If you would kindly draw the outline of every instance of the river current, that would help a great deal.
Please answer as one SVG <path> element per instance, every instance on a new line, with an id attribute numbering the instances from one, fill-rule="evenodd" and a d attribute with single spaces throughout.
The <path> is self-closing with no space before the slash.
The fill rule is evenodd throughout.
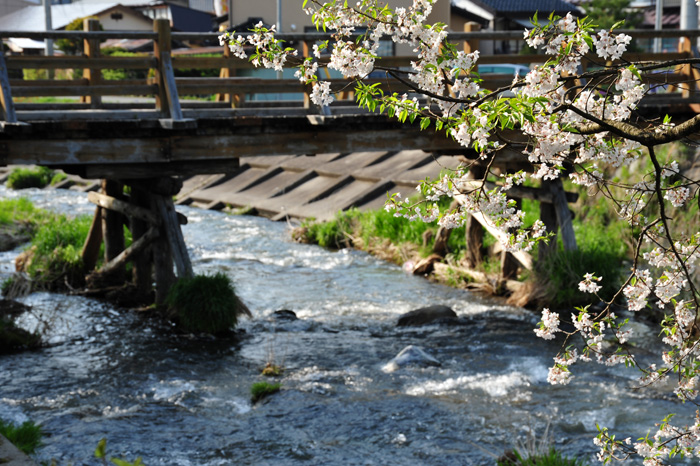
<path id="1" fill-rule="evenodd" d="M 248 304 L 255 318 L 242 320 L 237 336 L 225 339 L 175 335 L 164 322 L 84 297 L 37 292 L 20 300 L 34 309 L 19 322 L 27 328 L 42 326 L 47 346 L 37 351 L 0 356 L 0 418 L 21 422 L 29 418 L 42 425 L 46 435 L 36 458 L 62 465 L 96 465 L 93 453 L 100 438 L 107 438 L 108 455 L 132 460 L 141 455 L 146 465 L 492 465 L 498 455 L 534 433 L 540 440 L 547 428 L 553 444 L 569 455 L 593 459 L 596 422 L 611 428 L 620 437 L 636 437 L 670 412 L 693 413 L 692 409 L 665 395 L 636 392 L 630 388 L 638 374 L 594 365 L 580 366 L 571 385 L 554 387 L 546 384 L 547 371 L 558 346 L 534 337 L 537 315 L 404 274 L 401 268 L 354 250 L 331 251 L 291 242 L 287 225 L 259 218 L 179 207 L 190 220 L 183 230 L 196 273 L 224 272 L 232 277 L 240 297 Z M 73 214 L 93 212 L 83 192 L 30 190 L 15 192 L 0 188 L 3 197 L 27 196 L 40 207 Z M 402 313 L 431 304 L 449 305 L 466 321 L 465 325 L 396 328 L 396 320 Z M 250 400 L 250 386 L 261 379 L 261 368 L 270 360 L 283 365 L 282 391 L 253 406 Z M 435 367 L 403 367 L 394 372 L 383 372 L 384 365 L 409 344 L 419 346 L 442 363 Z M 0 254 L 0 280 L 9 276 L 19 249 Z M 288 323 L 274 318 L 274 310 L 292 309 L 300 319 Z M 635 330 L 643 340 L 655 338 L 653 331 L 638 323 Z"/>

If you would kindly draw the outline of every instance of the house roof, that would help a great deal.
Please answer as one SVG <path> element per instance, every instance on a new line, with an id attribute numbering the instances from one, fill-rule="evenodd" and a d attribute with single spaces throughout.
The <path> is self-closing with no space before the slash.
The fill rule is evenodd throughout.
<path id="1" fill-rule="evenodd" d="M 63 29 L 72 21 L 76 19 L 90 16 L 94 16 L 118 6 L 123 2 L 97 3 L 88 3 L 76 2 L 78 3 L 52 5 L 51 10 L 52 29 Z M 0 18 L 0 30 L 23 31 L 43 30 L 45 22 L 44 10 L 44 6 L 30 6 Z"/>
<path id="2" fill-rule="evenodd" d="M 481 0 L 481 2 L 490 7 L 501 15 L 508 14 L 531 15 L 537 12 L 549 15 L 552 11 L 559 15 L 565 14 L 569 11 L 579 13 L 577 7 L 566 1 L 562 0 Z"/>
<path id="3" fill-rule="evenodd" d="M 209 32 L 213 30 L 214 20 L 215 15 L 202 11 L 180 6 L 173 4 L 169 4 L 170 11 L 172 19 L 173 29 L 178 31 L 195 32 Z"/>

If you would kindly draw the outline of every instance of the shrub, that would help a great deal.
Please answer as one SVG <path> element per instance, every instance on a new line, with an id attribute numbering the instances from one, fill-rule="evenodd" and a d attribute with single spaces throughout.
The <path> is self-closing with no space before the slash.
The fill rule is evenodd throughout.
<path id="1" fill-rule="evenodd" d="M 166 304 L 178 323 L 184 330 L 192 332 L 202 332 L 214 334 L 220 333 L 235 327 L 239 315 L 244 312 L 242 305 L 236 296 L 234 287 L 229 277 L 222 273 L 218 273 L 212 276 L 199 275 L 189 278 L 182 278 L 171 288 L 166 299 Z"/>
<path id="2" fill-rule="evenodd" d="M 43 188 L 49 185 L 54 175 L 53 171 L 46 167 L 37 167 L 33 168 L 16 168 L 9 174 L 6 185 L 12 189 L 39 188 Z"/>
<path id="3" fill-rule="evenodd" d="M 513 450 L 512 452 L 497 460 L 497 466 L 583 466 L 587 463 L 575 459 L 571 459 L 564 456 L 552 447 L 547 453 L 537 454 L 523 458 L 517 450 Z"/>
<path id="4" fill-rule="evenodd" d="M 251 399 L 253 403 L 255 403 L 266 397 L 279 391 L 280 391 L 281 385 L 280 383 L 276 383 L 272 384 L 264 381 L 262 382 L 258 382 L 253 384 L 251 388 Z"/>
<path id="5" fill-rule="evenodd" d="M 0 433 L 5 437 L 20 450 L 27 454 L 31 454 L 40 446 L 42 433 L 41 428 L 31 421 L 27 421 L 18 426 L 8 421 L 4 421 L 0 418 Z"/>

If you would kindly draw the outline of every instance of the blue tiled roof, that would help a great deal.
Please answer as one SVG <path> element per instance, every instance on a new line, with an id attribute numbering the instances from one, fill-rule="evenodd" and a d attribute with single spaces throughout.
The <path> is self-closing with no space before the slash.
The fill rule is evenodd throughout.
<path id="1" fill-rule="evenodd" d="M 537 11 L 548 14 L 554 11 L 559 14 L 578 10 L 575 6 L 563 0 L 481 0 L 481 2 L 491 7 L 499 13 L 505 13 L 526 12 L 533 13 Z"/>

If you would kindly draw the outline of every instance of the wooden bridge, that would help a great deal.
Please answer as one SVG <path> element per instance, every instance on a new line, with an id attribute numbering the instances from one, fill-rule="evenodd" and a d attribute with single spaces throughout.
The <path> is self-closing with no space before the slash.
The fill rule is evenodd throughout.
<path id="1" fill-rule="evenodd" d="M 91 198 L 99 206 L 83 256 L 88 267 L 94 266 L 100 241 L 104 238 L 107 262 L 101 272 L 123 276 L 124 262 L 137 259 L 149 244 L 165 253 L 154 253 L 152 262 L 135 264 L 135 281 L 143 290 L 150 285 L 151 267 L 155 265 L 157 281 L 167 290 L 173 279 L 171 256 L 181 277 L 192 273 L 179 226 L 184 220 L 174 212 L 172 197 L 180 192 L 180 200 L 220 209 L 223 205 L 252 206 L 262 213 L 279 218 L 286 216 L 327 218 L 337 210 L 357 205 L 374 206 L 392 189 L 407 192 L 428 175 L 437 176 L 441 167 L 454 168 L 458 162 L 454 155 L 472 158 L 476 155 L 458 146 L 450 137 L 357 109 L 351 89 L 346 89 L 326 112 L 310 104 L 309 87 L 294 79 L 264 79 L 244 76 L 253 68 L 250 63 L 231 57 L 227 48 L 217 46 L 218 56 L 191 56 L 171 48 L 172 42 L 217 42 L 217 34 L 171 33 L 167 20 L 155 20 L 153 32 L 101 32 L 96 21 L 86 19 L 84 31 L 17 32 L 0 30 L 0 38 L 65 39 L 83 41 L 82 56 L 0 56 L 0 166 L 31 164 L 48 166 L 88 179 L 102 179 L 102 193 Z M 649 112 L 694 111 L 700 100 L 695 90 L 700 73 L 688 65 L 645 76 L 648 83 L 672 87 L 645 97 L 643 105 Z M 691 56 L 690 39 L 700 37 L 699 31 L 625 31 L 634 37 L 684 37 L 679 52 L 671 54 L 629 54 L 623 58 L 636 61 L 658 61 Z M 140 56 L 101 56 L 99 42 L 108 39 L 145 39 L 153 41 L 153 53 Z M 522 40 L 522 32 L 471 32 L 451 34 L 450 40 L 462 42 L 468 51 L 478 47 L 479 40 Z M 544 61 L 543 55 L 497 55 L 480 57 L 479 64 L 515 63 L 528 64 Z M 279 38 L 297 45 L 306 57 L 314 42 L 327 38 L 324 34 L 279 34 Z M 146 78 L 125 80 L 106 80 L 101 70 L 140 70 Z M 177 78 L 178 69 L 218 69 L 218 78 Z M 491 90 L 510 85 L 513 74 L 482 75 Z M 121 236 L 122 214 L 130 217 L 135 243 L 127 249 Z M 501 156 L 501 162 L 511 168 L 524 163 L 519 148 Z M 387 92 L 408 92 L 401 83 L 384 78 L 374 80 Z M 299 95 L 299 100 L 255 100 L 250 97 L 268 94 Z M 46 79 L 26 80 L 18 76 L 26 70 L 47 70 Z M 384 66 L 408 66 L 412 57 L 384 57 Z M 554 196 L 535 192 L 524 194 L 555 206 L 556 191 Z M 67 70 L 83 70 L 81 79 L 65 79 Z M 130 202 L 126 204 L 123 185 L 131 186 Z M 565 224 L 566 197 L 564 202 L 558 222 Z M 331 78 L 332 83 L 340 87 L 345 81 Z M 77 95 L 75 102 L 57 100 Z M 603 65 L 591 57 L 589 66 Z M 31 101 L 46 96 L 54 101 Z"/>

